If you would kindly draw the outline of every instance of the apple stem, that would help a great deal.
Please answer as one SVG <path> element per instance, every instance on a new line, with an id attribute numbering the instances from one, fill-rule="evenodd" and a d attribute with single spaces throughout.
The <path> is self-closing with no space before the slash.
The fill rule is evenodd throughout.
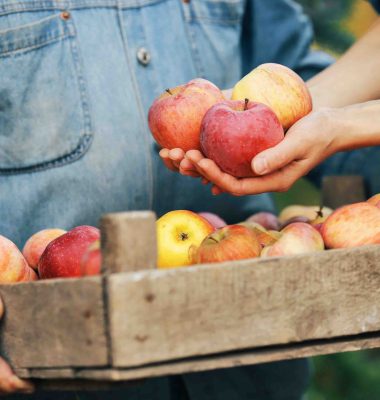
<path id="1" fill-rule="evenodd" d="M 166 92 L 170 94 L 170 95 L 174 95 L 173 94 L 169 88 L 165 90 L 167 91 Z"/>
<path id="2" fill-rule="evenodd" d="M 218 243 L 218 240 L 217 240 L 211 236 L 208 238 L 216 243 Z"/>
<path id="3" fill-rule="evenodd" d="M 247 110 L 248 102 L 249 104 L 249 99 L 247 98 L 245 98 L 244 112 L 245 111 Z"/>
<path id="4" fill-rule="evenodd" d="M 319 210 L 315 213 L 317 213 L 317 217 L 321 217 L 322 219 L 323 215 L 323 210 L 324 206 L 322 205 L 320 205 Z"/>

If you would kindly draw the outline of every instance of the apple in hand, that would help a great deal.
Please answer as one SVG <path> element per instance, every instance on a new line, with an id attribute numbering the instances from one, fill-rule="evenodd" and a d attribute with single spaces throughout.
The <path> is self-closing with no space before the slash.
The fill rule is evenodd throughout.
<path id="1" fill-rule="evenodd" d="M 222 228 L 223 227 L 227 225 L 227 224 L 222 218 L 217 215 L 213 213 L 207 212 L 200 212 L 197 214 L 201 216 L 204 218 L 216 229 Z"/>
<path id="2" fill-rule="evenodd" d="M 157 264 L 159 268 L 171 268 L 181 266 L 185 266 L 193 264 L 190 255 L 190 247 L 199 245 L 207 235 L 214 231 L 214 227 L 204 218 L 193 212 L 185 210 L 178 210 L 169 212 L 158 219 L 156 223 L 157 233 L 158 257 Z"/>
<path id="3" fill-rule="evenodd" d="M 191 252 L 194 263 L 210 263 L 227 261 L 232 260 L 238 260 L 259 257 L 261 250 L 261 246 L 255 234 L 249 229 L 241 225 L 229 225 L 215 231 L 205 238 L 198 248 L 193 248 Z"/>
<path id="4" fill-rule="evenodd" d="M 199 140 L 201 123 L 204 116 L 208 109 L 215 104 L 225 99 L 221 90 L 212 83 L 204 79 L 197 78 L 192 80 L 186 84 L 174 88 L 168 89 L 155 100 L 149 110 L 148 115 L 148 120 L 149 126 L 154 138 L 161 147 L 171 149 L 176 148 L 180 148 L 185 151 L 196 149 L 200 150 L 200 144 Z"/>
<path id="5" fill-rule="evenodd" d="M 367 202 L 361 202 L 344 206 L 338 209 L 331 214 L 323 224 L 321 230 L 326 247 L 331 248 L 343 248 L 374 244 L 380 244 L 380 209 L 373 205 Z"/>
<path id="6" fill-rule="evenodd" d="M 38 268 L 39 274 L 42 279 L 56 278 L 61 277 L 78 277 L 82 275 L 81 264 L 84 254 L 87 252 L 89 245 L 100 239 L 100 230 L 91 226 L 79 226 L 52 241 L 46 248 L 39 261 Z"/>
<path id="7" fill-rule="evenodd" d="M 225 101 L 215 105 L 209 109 L 203 119 L 201 129 L 201 147 L 202 151 L 208 158 L 213 160 L 222 170 L 236 177 L 248 177 L 253 175 L 251 164 L 252 159 L 259 153 L 268 148 L 277 145 L 284 137 L 284 131 L 278 119 L 272 110 L 263 104 L 246 101 Z"/>
<path id="8" fill-rule="evenodd" d="M 320 251 L 324 251 L 324 243 L 321 234 L 313 227 L 310 224 L 301 222 L 296 222 L 289 225 L 281 231 L 281 237 L 272 245 L 265 247 L 264 248 L 261 254 L 262 257 L 293 255 L 306 253 Z"/>
<path id="9" fill-rule="evenodd" d="M 37 280 L 38 278 L 36 274 L 32 268 L 28 264 L 26 260 L 20 251 L 14 243 L 10 240 L 5 237 L 0 235 L 0 284 L 4 284 Z"/>
<path id="10" fill-rule="evenodd" d="M 248 97 L 251 101 L 259 102 L 265 104 L 273 110 L 277 116 L 285 130 L 289 129 L 294 123 L 312 111 L 312 100 L 308 89 L 305 83 L 300 76 L 290 69 L 280 64 L 268 63 L 259 66 L 250 72 L 237 83 L 233 89 L 232 96 L 232 100 L 243 100 Z"/>
<path id="11" fill-rule="evenodd" d="M 29 238 L 25 244 L 22 252 L 30 267 L 37 270 L 38 263 L 41 256 L 49 243 L 53 240 L 62 235 L 66 233 L 66 231 L 61 229 L 44 229 L 34 234 Z"/>

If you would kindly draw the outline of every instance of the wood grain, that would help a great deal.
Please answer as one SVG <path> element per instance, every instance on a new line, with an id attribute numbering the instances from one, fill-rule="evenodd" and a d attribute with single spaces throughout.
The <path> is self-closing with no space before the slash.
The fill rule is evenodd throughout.
<path id="1" fill-rule="evenodd" d="M 156 218 L 154 213 L 149 211 L 141 211 L 139 212 L 129 212 L 109 214 L 103 216 L 100 222 L 102 237 L 102 245 L 103 267 L 104 271 L 112 273 L 143 270 L 155 268 L 157 256 L 156 231 Z"/>
<path id="2" fill-rule="evenodd" d="M 364 180 L 362 176 L 350 175 L 346 176 L 327 176 L 323 178 L 322 185 L 322 205 L 335 209 L 344 205 L 363 201 L 367 199 Z"/>
<path id="3" fill-rule="evenodd" d="M 42 367 L 88 366 L 102 366 L 107 365 L 107 347 L 104 318 L 102 280 L 101 276 L 77 279 L 59 279 L 0 286 L 0 294 L 4 302 L 6 311 L 4 318 L 0 325 L 1 353 L 15 368 Z"/>
<path id="4" fill-rule="evenodd" d="M 251 365 L 288 359 L 293 359 L 340 352 L 355 351 L 380 347 L 380 332 L 359 335 L 352 337 L 345 337 L 322 340 L 318 340 L 252 349 L 236 352 L 185 359 L 133 368 L 109 369 L 98 368 L 88 369 L 48 369 L 15 370 L 19 377 L 26 378 L 63 378 L 80 379 L 81 388 L 96 388 L 95 381 L 107 381 L 111 382 L 136 380 L 155 377 L 234 367 Z M 51 382 L 50 387 L 62 387 L 59 381 Z"/>
<path id="5" fill-rule="evenodd" d="M 347 250 L 333 250 L 299 256 L 225 263 L 165 271 L 155 271 L 113 275 L 109 276 L 110 333 L 112 347 L 113 367 L 128 367 L 169 360 L 248 348 L 357 334 L 380 330 L 380 246 L 369 246 Z"/>

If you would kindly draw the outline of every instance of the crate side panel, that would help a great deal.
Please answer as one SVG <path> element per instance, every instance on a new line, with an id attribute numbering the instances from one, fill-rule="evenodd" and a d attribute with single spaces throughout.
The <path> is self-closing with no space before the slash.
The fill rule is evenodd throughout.
<path id="1" fill-rule="evenodd" d="M 166 271 L 155 271 L 109 276 L 109 300 L 110 332 L 112 344 L 113 366 L 124 367 L 240 349 L 316 339 L 336 337 L 380 330 L 380 249 L 377 245 L 349 250 L 337 250 L 292 257 L 261 260 L 249 260 L 225 264 L 219 264 Z"/>
<path id="2" fill-rule="evenodd" d="M 19 368 L 38 367 L 93 366 L 108 365 L 108 351 L 105 330 L 102 280 L 99 276 L 92 278 L 50 280 L 11 285 L 0 285 L 0 294 L 4 302 L 6 311 L 4 319 L 0 325 L 1 337 L 1 354 L 11 362 L 12 366 Z"/>

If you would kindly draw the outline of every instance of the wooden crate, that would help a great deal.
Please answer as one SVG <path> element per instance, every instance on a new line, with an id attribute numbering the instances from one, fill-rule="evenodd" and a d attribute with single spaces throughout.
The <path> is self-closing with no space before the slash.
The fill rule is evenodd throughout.
<path id="1" fill-rule="evenodd" d="M 168 270 L 156 270 L 155 215 L 149 211 L 105 215 L 101 221 L 104 270 L 102 276 L 76 279 L 59 279 L 0 286 L 0 293 L 6 306 L 6 314 L 1 326 L 1 350 L 20 376 L 44 380 L 46 388 L 57 378 L 67 386 L 70 381 L 74 388 L 83 380 L 97 383 L 135 380 L 150 377 L 253 364 L 330 353 L 380 347 L 380 246 L 370 246 L 346 250 L 336 250 L 290 257 L 257 259 Z M 343 200 L 347 191 L 355 202 L 365 194 L 358 191 L 354 200 L 351 185 L 343 186 L 331 177 L 325 183 L 325 198 L 334 194 Z M 356 188 L 361 181 L 354 181 Z"/>

